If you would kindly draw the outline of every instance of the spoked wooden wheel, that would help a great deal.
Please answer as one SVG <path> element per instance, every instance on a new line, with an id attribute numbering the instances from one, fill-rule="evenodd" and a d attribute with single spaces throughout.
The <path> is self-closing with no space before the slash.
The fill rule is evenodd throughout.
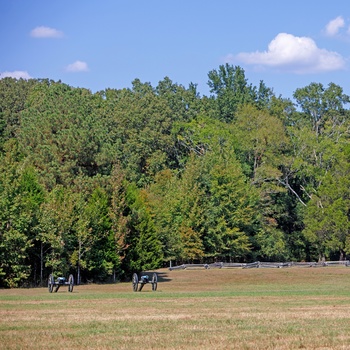
<path id="1" fill-rule="evenodd" d="M 48 278 L 48 289 L 50 293 L 52 293 L 54 286 L 54 278 L 53 274 L 50 274 Z"/>
<path id="2" fill-rule="evenodd" d="M 155 291 L 157 290 L 157 274 L 155 273 L 153 273 L 152 278 L 152 282 L 151 280 L 152 286 L 152 290 Z"/>
<path id="3" fill-rule="evenodd" d="M 72 274 L 69 275 L 68 284 L 68 292 L 73 292 L 74 280 L 74 278 Z"/>
<path id="4" fill-rule="evenodd" d="M 138 287 L 138 276 L 135 272 L 132 277 L 132 281 L 133 291 L 136 292 Z"/>

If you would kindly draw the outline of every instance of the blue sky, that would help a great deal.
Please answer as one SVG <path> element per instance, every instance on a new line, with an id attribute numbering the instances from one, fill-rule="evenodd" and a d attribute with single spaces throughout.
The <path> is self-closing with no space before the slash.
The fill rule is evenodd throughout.
<path id="1" fill-rule="evenodd" d="M 167 75 L 173 82 L 187 86 L 190 82 L 197 83 L 200 95 L 209 95 L 208 72 L 226 63 L 241 66 L 245 71 L 248 82 L 258 86 L 260 79 L 277 94 L 290 99 L 294 91 L 313 82 L 321 83 L 326 86 L 331 82 L 338 84 L 350 95 L 349 63 L 350 53 L 350 6 L 348 0 L 296 0 L 292 1 L 270 0 L 233 1 L 225 0 L 210 1 L 206 0 L 149 1 L 89 0 L 0 0 L 0 43 L 1 47 L 0 62 L 0 77 L 47 78 L 60 81 L 75 87 L 85 87 L 94 92 L 108 88 L 119 88 L 130 87 L 135 77 L 154 86 Z"/>

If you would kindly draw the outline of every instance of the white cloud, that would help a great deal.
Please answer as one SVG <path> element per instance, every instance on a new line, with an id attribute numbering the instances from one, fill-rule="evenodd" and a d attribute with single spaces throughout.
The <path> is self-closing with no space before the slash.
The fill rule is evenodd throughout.
<path id="1" fill-rule="evenodd" d="M 53 28 L 42 26 L 40 26 L 35 28 L 31 31 L 30 35 L 35 38 L 59 38 L 63 37 L 63 32 L 60 31 Z"/>
<path id="2" fill-rule="evenodd" d="M 330 21 L 326 26 L 326 35 L 330 36 L 334 36 L 338 34 L 339 30 L 345 26 L 345 22 L 342 16 L 338 16 L 338 17 Z"/>
<path id="3" fill-rule="evenodd" d="M 258 51 L 249 53 L 243 52 L 236 55 L 230 55 L 225 58 L 229 62 L 242 62 L 246 64 L 255 66 L 276 68 L 280 70 L 302 74 L 338 70 L 345 68 L 345 59 L 338 53 L 318 48 L 315 42 L 311 38 L 294 36 L 286 33 L 280 33 L 269 43 L 267 51 L 262 52 Z"/>
<path id="4" fill-rule="evenodd" d="M 8 77 L 11 77 L 17 79 L 31 79 L 31 76 L 27 73 L 29 72 L 23 71 L 15 71 L 11 72 L 5 71 L 0 73 L 0 79 Z"/>
<path id="5" fill-rule="evenodd" d="M 66 67 L 66 71 L 69 72 L 85 72 L 89 70 L 86 62 L 80 61 L 78 60 L 71 64 L 70 64 Z"/>

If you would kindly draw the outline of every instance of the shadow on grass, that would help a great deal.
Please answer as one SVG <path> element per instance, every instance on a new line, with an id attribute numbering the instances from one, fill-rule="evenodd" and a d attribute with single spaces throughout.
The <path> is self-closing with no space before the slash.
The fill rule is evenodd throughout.
<path id="1" fill-rule="evenodd" d="M 157 274 L 157 281 L 161 283 L 167 282 L 171 282 L 172 280 L 172 278 L 169 278 L 169 276 L 167 272 L 158 272 L 150 271 L 147 271 L 143 272 L 139 275 L 148 275 L 150 280 L 152 279 L 153 272 Z"/>

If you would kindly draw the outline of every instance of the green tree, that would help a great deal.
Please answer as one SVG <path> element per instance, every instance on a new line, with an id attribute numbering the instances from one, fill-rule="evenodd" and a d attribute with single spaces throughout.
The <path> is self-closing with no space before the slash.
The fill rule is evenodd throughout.
<path id="1" fill-rule="evenodd" d="M 145 270 L 159 268 L 163 260 L 162 250 L 160 240 L 156 233 L 148 198 L 146 191 L 137 189 L 134 184 L 130 184 L 127 189 L 126 195 L 127 205 L 129 209 L 130 221 L 129 233 L 125 240 L 128 247 L 123 262 L 123 266 L 126 273 L 130 273 L 134 271 L 140 272 Z"/>
<path id="2" fill-rule="evenodd" d="M 111 119 L 114 124 L 114 129 L 112 137 L 118 145 L 117 160 L 126 171 L 127 180 L 134 182 L 140 187 L 150 182 L 152 177 L 159 171 L 169 166 L 169 163 L 173 163 L 175 158 L 173 154 L 174 150 L 174 139 L 171 134 L 172 122 L 172 111 L 166 99 L 159 96 L 149 84 L 143 84 L 138 80 L 134 80 L 132 90 L 112 91 L 108 91 L 106 103 L 110 103 L 109 109 L 111 110 L 112 115 Z"/>
<path id="3" fill-rule="evenodd" d="M 188 208 L 184 208 L 183 201 L 184 197 L 180 193 L 180 181 L 176 173 L 169 169 L 165 169 L 156 174 L 153 185 L 152 183 L 148 190 L 148 195 L 149 201 L 154 218 L 155 229 L 162 245 L 162 249 L 165 261 L 179 261 L 183 259 L 182 253 L 183 249 L 182 241 L 179 232 L 179 228 L 183 219 L 182 212 Z"/>
<path id="4" fill-rule="evenodd" d="M 249 235 L 255 219 L 254 202 L 254 192 L 250 189 L 245 177 L 242 172 L 240 165 L 236 158 L 233 150 L 228 147 L 225 147 L 206 154 L 201 160 L 202 175 L 200 181 L 208 198 L 208 202 L 205 215 L 204 226 L 205 226 L 203 239 L 207 255 L 232 260 L 244 258 L 251 250 Z"/>
<path id="5" fill-rule="evenodd" d="M 111 232 L 109 236 L 108 247 L 108 253 L 110 260 L 114 262 L 114 276 L 116 273 L 120 274 L 122 273 L 121 268 L 122 262 L 125 257 L 128 246 L 127 242 L 127 238 L 130 232 L 129 225 L 130 218 L 128 215 L 129 208 L 127 207 L 126 198 L 126 189 L 128 185 L 125 179 L 125 174 L 119 165 L 117 165 L 113 168 L 110 180 L 111 201 L 109 209 L 109 214 L 111 221 Z"/>
<path id="6" fill-rule="evenodd" d="M 74 197 L 74 208 L 75 222 L 73 223 L 72 232 L 68 238 L 67 247 L 70 263 L 77 269 L 77 283 L 80 283 L 83 271 L 86 277 L 93 276 L 99 280 L 103 280 L 113 275 L 114 266 L 115 261 L 109 259 L 110 255 L 110 251 L 106 249 L 109 242 L 111 232 L 110 203 L 110 199 L 105 188 L 107 180 L 101 177 L 89 178 L 83 177 L 76 181 L 73 195 Z"/>
<path id="7" fill-rule="evenodd" d="M 21 124 L 21 112 L 25 109 L 27 98 L 33 88 L 39 81 L 31 79 L 29 80 L 19 79 L 19 80 L 7 77 L 0 80 L 0 148 L 2 148 L 4 142 L 11 138 L 17 137 Z"/>
<path id="8" fill-rule="evenodd" d="M 44 195 L 43 190 L 39 184 L 36 174 L 33 168 L 23 162 L 22 156 L 18 150 L 18 144 L 13 140 L 9 140 L 5 145 L 5 154 L 1 157 L 0 186 L 0 276 L 0 285 L 7 287 L 17 287 L 27 281 L 32 272 L 33 267 L 31 257 L 31 250 L 35 236 L 40 204 L 42 203 Z"/>
<path id="9" fill-rule="evenodd" d="M 188 161 L 180 179 L 177 182 L 178 184 L 176 188 L 177 193 L 175 198 L 177 199 L 175 208 L 176 212 L 175 216 L 177 225 L 169 229 L 174 229 L 170 231 L 173 235 L 177 234 L 180 242 L 180 260 L 186 262 L 196 260 L 201 260 L 205 255 L 205 250 L 203 242 L 203 224 L 205 208 L 205 192 L 200 188 L 200 184 L 198 180 L 198 163 L 195 155 L 193 153 Z"/>
<path id="10" fill-rule="evenodd" d="M 348 161 L 344 156 L 339 155 L 337 163 L 332 170 L 325 175 L 322 180 L 322 184 L 318 187 L 317 192 L 312 195 L 305 211 L 305 227 L 304 234 L 312 246 L 319 260 L 335 256 L 341 260 L 345 257 L 345 254 L 350 252 L 349 246 L 350 238 L 350 222 L 349 217 L 350 195 L 349 187 L 350 189 L 349 165 Z"/>
<path id="11" fill-rule="evenodd" d="M 101 144 L 104 140 L 103 118 L 99 118 L 100 105 L 102 105 L 102 98 L 98 95 L 92 95 L 89 90 L 70 87 L 64 84 L 50 81 L 38 84 L 33 88 L 27 98 L 26 108 L 21 112 L 21 126 L 19 134 L 19 139 L 26 157 L 33 163 L 40 173 L 46 186 L 50 191 L 57 183 L 66 186 L 71 184 L 75 176 L 82 174 L 89 176 L 93 176 L 111 166 L 103 163 L 104 159 L 100 156 Z"/>
<path id="12" fill-rule="evenodd" d="M 326 89 L 321 83 L 311 83 L 311 84 L 303 88 L 296 89 L 293 96 L 304 113 L 306 118 L 311 124 L 313 130 L 317 136 L 321 134 L 325 121 L 332 115 L 344 115 L 344 105 L 350 102 L 350 97 L 343 93 L 343 89 L 339 86 L 331 82 Z"/>
<path id="13" fill-rule="evenodd" d="M 241 67 L 237 66 L 234 67 L 226 63 L 225 65 L 220 65 L 218 70 L 213 70 L 208 73 L 209 80 L 208 85 L 210 88 L 210 92 L 214 94 L 215 100 L 217 118 L 223 121 L 230 122 L 234 119 L 238 108 L 243 105 L 248 104 L 253 104 L 260 109 L 264 109 L 268 107 L 274 94 L 272 90 L 266 86 L 264 82 L 260 81 L 258 88 L 248 83 L 248 81 L 245 77 L 245 72 Z"/>
<path id="14" fill-rule="evenodd" d="M 303 233 L 309 244 L 311 255 L 319 259 L 323 259 L 336 250 L 342 255 L 345 246 L 344 233 L 340 234 L 335 222 L 343 222 L 345 231 L 347 226 L 340 207 L 347 204 L 344 198 L 339 196 L 337 201 L 328 177 L 333 177 L 340 187 L 340 181 L 347 182 L 346 176 L 339 176 L 339 167 L 347 168 L 347 161 L 344 157 L 347 143 L 347 130 L 349 126 L 349 112 L 344 107 L 349 101 L 349 96 L 345 95 L 340 87 L 330 82 L 327 89 L 321 84 L 313 83 L 306 87 L 295 91 L 294 96 L 302 111 L 295 115 L 293 127 L 289 128 L 293 149 L 291 160 L 287 171 L 292 175 L 289 180 L 293 181 L 298 187 L 295 192 L 303 206 L 302 214 L 304 218 L 305 229 Z"/>
<path id="15" fill-rule="evenodd" d="M 62 185 L 57 185 L 51 192 L 47 193 L 45 200 L 41 205 L 37 231 L 36 241 L 38 242 L 40 253 L 40 281 L 42 285 L 46 270 L 46 275 L 50 273 L 61 275 L 66 275 L 70 270 L 67 251 L 69 239 L 72 234 L 74 222 L 76 220 L 75 211 L 75 197 L 71 190 L 63 187 Z"/>
<path id="16" fill-rule="evenodd" d="M 196 259 L 200 260 L 206 256 L 211 258 L 218 257 L 229 259 L 241 258 L 250 251 L 250 236 L 255 215 L 254 208 L 255 199 L 234 152 L 234 139 L 229 126 L 225 123 L 205 118 L 200 118 L 180 126 L 179 142 L 192 153 L 188 158 L 183 171 L 177 176 L 169 171 L 158 174 L 156 184 L 150 188 L 155 197 L 154 204 L 156 221 L 161 223 L 161 227 L 171 233 L 164 232 L 164 237 L 171 236 L 176 245 L 175 256 L 178 260 L 186 261 Z"/>
<path id="17" fill-rule="evenodd" d="M 99 186 L 98 185 L 92 192 L 88 199 L 85 212 L 89 220 L 88 230 L 92 232 L 93 242 L 89 248 L 86 259 L 87 261 L 87 267 L 90 274 L 91 274 L 100 280 L 104 280 L 114 274 L 116 266 L 116 257 L 110 249 L 112 248 L 113 242 L 111 235 L 110 201 L 110 199 L 105 189 Z"/>

